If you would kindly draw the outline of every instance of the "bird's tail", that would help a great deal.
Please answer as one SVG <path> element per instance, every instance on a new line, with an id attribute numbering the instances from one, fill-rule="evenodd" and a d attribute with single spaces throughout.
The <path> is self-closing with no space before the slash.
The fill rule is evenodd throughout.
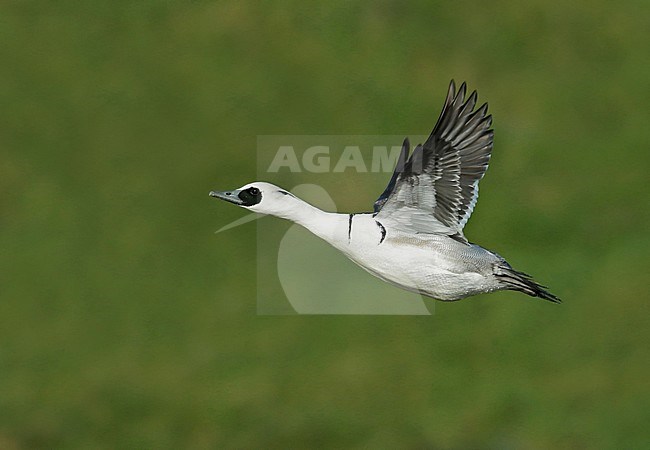
<path id="1" fill-rule="evenodd" d="M 533 297 L 537 297 L 556 303 L 561 303 L 561 299 L 546 290 L 546 286 L 541 285 L 534 281 L 531 276 L 523 272 L 517 271 L 504 261 L 503 263 L 495 266 L 494 271 L 495 276 L 504 284 L 506 289 L 519 291 Z"/>

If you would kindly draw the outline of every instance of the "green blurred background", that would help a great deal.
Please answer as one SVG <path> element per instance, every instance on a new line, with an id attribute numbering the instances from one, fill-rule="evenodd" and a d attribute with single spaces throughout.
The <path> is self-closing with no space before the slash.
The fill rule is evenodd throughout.
<path id="1" fill-rule="evenodd" d="M 418 2 L 182 1 L 8 1 L 0 7 L 0 448 L 214 448 L 218 447 L 489 448 L 648 448 L 650 324 L 648 318 L 650 114 L 649 7 L 647 1 Z M 482 184 L 482 196 L 465 234 L 540 279 L 566 302 L 558 306 L 508 291 L 437 306 L 434 316 L 256 316 L 255 223 L 215 236 L 214 231 L 245 213 L 208 198 L 209 189 L 237 187 L 255 178 L 257 134 L 427 134 L 436 119 L 450 78 L 465 80 L 490 104 L 496 136 L 492 165 Z M 362 186 L 351 181 L 330 194 L 342 210 L 367 210 L 383 186 Z"/>

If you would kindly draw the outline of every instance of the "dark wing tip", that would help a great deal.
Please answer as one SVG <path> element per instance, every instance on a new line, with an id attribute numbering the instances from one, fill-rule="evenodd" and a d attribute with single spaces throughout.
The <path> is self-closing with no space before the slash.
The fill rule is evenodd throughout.
<path id="1" fill-rule="evenodd" d="M 399 176 L 404 172 L 407 161 L 409 158 L 410 142 L 407 136 L 403 142 L 402 146 L 394 171 L 386 188 L 374 204 L 374 214 L 377 214 L 381 209 L 394 190 Z"/>
<path id="2" fill-rule="evenodd" d="M 450 82 L 446 100 L 445 102 L 445 106 L 453 102 L 453 101 L 456 96 L 456 85 L 454 80 L 452 79 Z"/>
<path id="3" fill-rule="evenodd" d="M 401 171 L 403 171 L 404 166 L 407 160 L 409 155 L 410 145 L 410 141 L 408 137 L 405 137 L 396 166 L 396 169 L 399 168 L 401 173 Z"/>
<path id="4" fill-rule="evenodd" d="M 456 96 L 457 99 L 460 99 L 460 101 L 464 100 L 465 95 L 466 93 L 467 87 L 465 82 L 463 82 Z"/>

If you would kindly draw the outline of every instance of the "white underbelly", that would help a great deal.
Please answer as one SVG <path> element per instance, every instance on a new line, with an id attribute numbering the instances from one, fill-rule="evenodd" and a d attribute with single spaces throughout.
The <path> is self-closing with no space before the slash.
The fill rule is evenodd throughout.
<path id="1" fill-rule="evenodd" d="M 380 227 L 370 214 L 361 214 L 347 220 L 326 240 L 366 271 L 387 282 L 407 290 L 420 293 L 437 299 L 450 301 L 485 292 L 490 292 L 501 288 L 493 274 L 489 259 L 494 255 L 480 248 L 455 241 L 447 236 L 433 235 L 414 235 Z"/>
<path id="2" fill-rule="evenodd" d="M 451 301 L 480 293 L 493 291 L 499 288 L 495 280 L 480 273 L 465 269 L 449 262 L 449 258 L 428 246 L 422 247 L 412 246 L 406 249 L 400 246 L 380 244 L 375 247 L 353 248 L 344 252 L 350 259 L 370 273 L 387 282 L 407 290 L 420 293 L 441 300 Z"/>

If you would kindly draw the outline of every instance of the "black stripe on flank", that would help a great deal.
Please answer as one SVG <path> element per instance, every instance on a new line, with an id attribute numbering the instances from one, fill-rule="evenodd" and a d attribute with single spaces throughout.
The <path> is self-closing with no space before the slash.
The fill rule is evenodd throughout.
<path id="1" fill-rule="evenodd" d="M 385 227 L 380 223 L 381 222 L 375 221 L 379 228 L 380 228 L 381 234 L 381 238 L 379 244 L 381 244 L 384 240 L 386 236 L 386 231 Z"/>
<path id="2" fill-rule="evenodd" d="M 349 220 L 348 237 L 348 238 L 349 243 L 351 238 L 352 222 L 354 214 L 349 214 Z"/>

